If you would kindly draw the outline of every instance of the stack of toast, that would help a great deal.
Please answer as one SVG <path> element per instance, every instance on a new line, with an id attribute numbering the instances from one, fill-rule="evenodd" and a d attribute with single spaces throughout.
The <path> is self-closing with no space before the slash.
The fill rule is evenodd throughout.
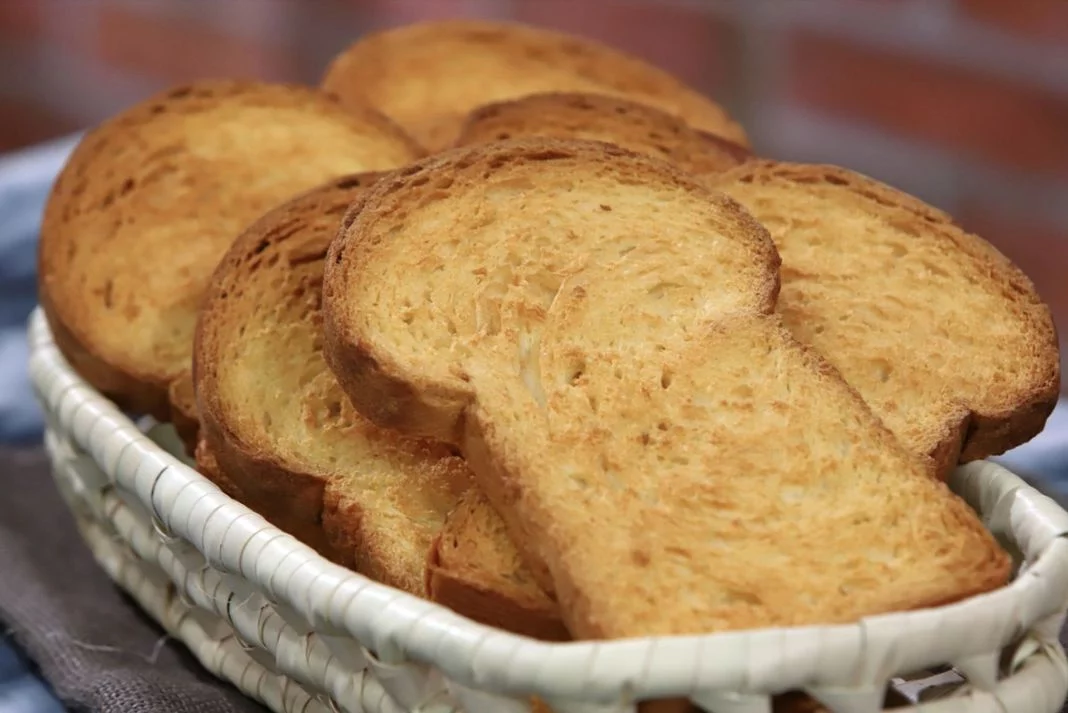
<path id="1" fill-rule="evenodd" d="M 948 603 L 1005 585 L 1011 559 L 943 481 L 956 464 L 1004 452 L 1039 433 L 1059 392 L 1059 357 L 1052 317 L 1027 277 L 992 246 L 917 199 L 841 167 L 784 163 L 755 155 L 742 128 L 716 103 L 643 61 L 587 40 L 509 23 L 446 21 L 397 28 L 362 38 L 333 61 L 318 88 L 207 80 L 151 98 L 88 133 L 59 178 L 46 210 L 40 245 L 40 299 L 61 351 L 88 381 L 124 408 L 174 422 L 202 473 L 233 497 L 343 566 L 491 625 L 543 640 L 600 639 L 854 621 L 864 616 Z"/>

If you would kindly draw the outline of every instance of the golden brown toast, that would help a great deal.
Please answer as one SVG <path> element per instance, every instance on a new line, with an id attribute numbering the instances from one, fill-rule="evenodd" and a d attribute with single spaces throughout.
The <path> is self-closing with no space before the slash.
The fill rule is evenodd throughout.
<path id="1" fill-rule="evenodd" d="M 206 475 L 251 508 L 336 561 L 393 586 L 425 597 L 428 552 L 448 513 L 472 481 L 465 464 L 446 447 L 404 438 L 376 427 L 355 413 L 321 356 L 320 306 L 323 259 L 347 208 L 377 177 L 366 174 L 340 178 L 284 204 L 257 221 L 237 239 L 216 270 L 200 313 L 194 358 L 196 395 L 203 424 L 198 460 Z M 525 599 L 509 600 L 511 588 L 481 547 L 470 552 L 481 557 L 473 565 L 456 556 L 434 568 L 449 585 L 434 599 L 480 621 L 541 638 L 549 636 Z M 558 618 L 552 619 L 557 637 L 563 636 Z M 517 558 L 514 547 L 505 539 L 506 552 Z"/>
<path id="2" fill-rule="evenodd" d="M 556 602 L 543 591 L 512 541 L 502 519 L 479 488 L 473 487 L 468 490 L 449 514 L 431 546 L 426 573 L 426 591 L 429 598 L 484 623 L 543 640 L 563 641 L 571 638 L 563 623 Z"/>
<path id="3" fill-rule="evenodd" d="M 709 176 L 737 166 L 751 156 L 748 149 L 721 137 L 694 129 L 681 120 L 657 109 L 622 98 L 580 93 L 545 93 L 487 105 L 474 110 L 466 119 L 456 144 L 462 146 L 529 137 L 541 137 L 602 141 L 668 161 L 691 173 Z"/>
<path id="4" fill-rule="evenodd" d="M 679 117 L 694 127 L 743 145 L 749 145 L 743 129 L 718 105 L 669 74 L 637 58 L 594 41 L 515 23 L 474 20 L 447 20 L 414 24 L 365 35 L 334 59 L 320 83 L 323 88 L 339 97 L 343 104 L 373 104 L 401 125 L 429 150 L 440 150 L 452 145 L 467 114 L 476 107 L 493 102 L 549 91 L 573 91 L 620 96 L 648 104 Z"/>
<path id="5" fill-rule="evenodd" d="M 463 464 L 444 447 L 400 439 L 356 415 L 322 361 L 319 312 L 322 260 L 348 206 L 378 175 L 345 176 L 270 211 L 241 234 L 216 269 L 199 314 L 194 355 L 194 381 L 203 438 L 220 471 L 236 486 L 242 500 L 279 526 L 336 559 L 390 585 L 422 595 L 426 553 L 446 514 L 471 481 Z"/>
<path id="6" fill-rule="evenodd" d="M 240 81 L 204 81 L 159 94 L 105 122 L 84 136 L 59 176 L 45 210 L 39 249 L 40 298 L 60 350 L 90 383 L 124 408 L 169 419 L 168 387 L 188 367 L 197 307 L 213 268 L 239 231 L 277 204 L 332 177 L 356 171 L 391 168 L 406 163 L 421 153 L 409 137 L 382 115 L 368 108 L 344 110 L 315 89 Z"/>
<path id="7" fill-rule="evenodd" d="M 905 450 L 829 364 L 793 337 L 774 312 L 780 262 L 768 232 L 733 201 L 667 164 L 602 143 L 531 140 L 490 144 L 434 156 L 390 175 L 368 191 L 331 246 L 324 279 L 324 329 L 327 361 L 358 410 L 382 426 L 457 444 L 542 587 L 553 590 L 572 636 L 591 639 L 854 621 L 866 615 L 940 604 L 999 587 L 1009 577 L 1010 561 L 970 509 Z"/>
<path id="8" fill-rule="evenodd" d="M 1057 401 L 1060 375 L 1058 345 L 1051 313 L 1025 275 L 986 241 L 959 228 L 948 216 L 899 191 L 840 167 L 755 161 L 709 180 L 746 206 L 769 230 L 783 259 L 779 311 L 794 334 L 823 354 L 911 451 L 930 457 L 935 471 L 944 478 L 957 463 L 998 454 L 1037 435 Z"/>

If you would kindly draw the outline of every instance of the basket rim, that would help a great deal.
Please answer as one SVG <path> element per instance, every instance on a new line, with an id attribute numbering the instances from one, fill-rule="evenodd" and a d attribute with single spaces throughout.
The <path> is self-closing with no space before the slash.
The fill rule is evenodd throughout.
<path id="1" fill-rule="evenodd" d="M 43 311 L 38 307 L 30 318 L 30 366 L 33 385 L 52 423 L 71 432 L 73 440 L 107 470 L 107 463 L 130 474 L 120 486 L 132 490 L 166 529 L 196 547 L 214 567 L 245 577 L 274 600 L 281 601 L 321 633 L 339 632 L 357 639 L 387 665 L 409 660 L 433 665 L 455 681 L 494 692 L 529 692 L 550 697 L 615 700 L 622 690 L 643 698 L 679 695 L 679 691 L 723 690 L 754 691 L 769 687 L 843 690 L 861 688 L 901 671 L 996 658 L 1003 647 L 1051 617 L 1062 621 L 1068 602 L 1068 512 L 1003 467 L 986 461 L 958 467 L 950 483 L 981 514 L 987 527 L 1002 526 L 1030 553 L 1027 569 L 1005 587 L 941 607 L 870 616 L 850 624 L 780 628 L 586 642 L 544 643 L 478 623 L 437 604 L 376 582 L 333 563 L 222 492 L 207 479 L 151 441 L 135 423 L 73 371 L 55 345 Z M 172 519 L 156 502 L 190 493 L 196 498 L 189 510 L 207 510 L 228 525 L 224 531 L 251 531 L 265 544 L 247 564 L 246 547 L 235 548 L 204 540 L 208 528 L 192 529 L 193 516 Z M 819 661 L 812 656 L 812 642 L 820 642 Z M 288 574 L 283 583 L 275 583 L 279 570 Z"/>

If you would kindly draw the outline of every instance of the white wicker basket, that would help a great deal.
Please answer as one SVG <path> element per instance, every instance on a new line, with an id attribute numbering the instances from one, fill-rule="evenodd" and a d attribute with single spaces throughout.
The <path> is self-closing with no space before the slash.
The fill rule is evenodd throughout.
<path id="1" fill-rule="evenodd" d="M 276 711 L 453 711 L 506 713 L 530 710 L 530 695 L 542 696 L 557 713 L 634 711 L 635 700 L 686 697 L 713 713 L 769 713 L 771 693 L 804 688 L 835 713 L 880 711 L 888 684 L 908 693 L 930 679 L 910 683 L 907 675 L 934 671 L 955 684 L 927 690 L 937 699 L 921 706 L 930 713 L 1055 713 L 1068 693 L 1068 663 L 1057 639 L 1068 605 L 1068 513 L 1001 467 L 983 462 L 959 468 L 951 482 L 1022 564 L 1014 581 L 1001 590 L 946 607 L 869 618 L 857 624 L 598 643 L 545 644 L 479 625 L 443 608 L 373 582 L 329 562 L 227 496 L 172 454 L 164 428 L 140 428 L 75 375 L 53 344 L 44 318 L 37 312 L 31 321 L 31 375 L 48 420 L 46 440 L 57 482 L 101 566 L 210 670 Z"/>

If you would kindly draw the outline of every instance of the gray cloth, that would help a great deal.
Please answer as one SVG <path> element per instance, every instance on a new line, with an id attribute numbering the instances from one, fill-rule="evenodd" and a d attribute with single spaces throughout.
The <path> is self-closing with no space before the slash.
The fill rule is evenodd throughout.
<path id="1" fill-rule="evenodd" d="M 0 625 L 38 666 L 42 675 L 70 710 L 123 713 L 156 713 L 263 712 L 264 708 L 204 671 L 179 642 L 165 638 L 162 630 L 114 585 L 97 565 L 82 541 L 52 481 L 44 454 L 38 449 L 0 449 Z"/>

